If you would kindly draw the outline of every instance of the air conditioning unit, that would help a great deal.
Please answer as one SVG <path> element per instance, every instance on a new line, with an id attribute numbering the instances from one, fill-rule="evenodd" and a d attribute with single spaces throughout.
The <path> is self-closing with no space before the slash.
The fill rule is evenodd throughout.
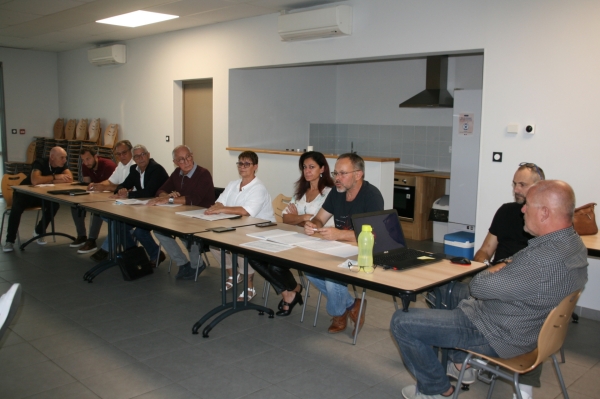
<path id="1" fill-rule="evenodd" d="M 89 62 L 93 65 L 100 66 L 120 64 L 126 64 L 126 46 L 122 44 L 116 44 L 114 45 L 94 48 L 88 50 L 88 58 Z"/>
<path id="2" fill-rule="evenodd" d="M 347 5 L 341 5 L 334 7 L 317 9 L 280 15 L 278 22 L 278 30 L 281 37 L 282 41 L 293 41 L 342 36 L 346 36 L 352 34 L 352 7 Z"/>

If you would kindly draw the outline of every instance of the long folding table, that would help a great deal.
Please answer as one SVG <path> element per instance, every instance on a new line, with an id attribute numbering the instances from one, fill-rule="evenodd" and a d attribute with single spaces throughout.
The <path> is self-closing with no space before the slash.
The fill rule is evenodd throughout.
<path id="1" fill-rule="evenodd" d="M 109 254 L 108 259 L 96 265 L 86 272 L 82 278 L 90 283 L 101 272 L 117 265 L 116 260 L 118 244 L 118 237 L 128 233 L 120 230 L 126 225 L 131 225 L 149 230 L 155 230 L 187 240 L 189 247 L 193 239 L 193 234 L 215 227 L 234 227 L 250 225 L 265 222 L 265 220 L 251 217 L 240 217 L 232 219 L 223 219 L 215 221 L 209 221 L 176 214 L 176 212 L 182 212 L 203 209 L 196 206 L 185 205 L 172 207 L 168 206 L 124 205 L 119 205 L 113 200 L 109 202 L 84 203 L 80 205 L 85 209 L 109 218 L 109 225 L 111 240 L 109 244 Z"/>
<path id="2" fill-rule="evenodd" d="M 63 184 L 56 184 L 52 186 L 37 187 L 28 185 L 12 186 L 15 191 L 42 199 L 42 211 L 47 200 L 50 204 L 51 215 L 53 215 L 54 203 L 61 203 L 70 207 L 74 206 L 79 207 L 84 204 L 113 201 L 108 197 L 113 194 L 110 192 L 91 192 L 85 195 L 80 195 L 74 196 L 62 194 L 50 194 L 49 191 L 57 190 L 82 189 L 86 188 L 83 186 L 79 186 L 68 183 Z M 50 221 L 51 228 L 51 232 L 46 233 L 45 228 L 43 233 L 28 240 L 21 245 L 19 249 L 24 250 L 27 245 L 40 238 L 48 236 L 63 236 L 75 241 L 75 237 L 68 234 L 55 231 L 54 218 L 52 217 Z M 45 226 L 45 213 L 42 212 L 43 225 Z"/>
<path id="3" fill-rule="evenodd" d="M 584 244 L 588 250 L 588 255 L 591 256 L 596 257 L 600 257 L 600 234 L 596 233 L 598 234 L 592 235 L 587 235 L 581 236 L 581 238 L 584 243 Z"/>
<path id="4" fill-rule="evenodd" d="M 408 310 L 409 303 L 416 300 L 416 294 L 475 273 L 487 268 L 483 263 L 474 262 L 470 265 L 457 265 L 445 260 L 402 271 L 386 270 L 377 267 L 372 274 L 351 272 L 348 267 L 339 267 L 346 259 L 296 247 L 280 252 L 275 253 L 244 247 L 240 245 L 257 239 L 246 234 L 269 230 L 253 226 L 245 226 L 231 232 L 217 233 L 209 231 L 195 234 L 201 241 L 221 248 L 223 259 L 225 250 L 231 251 L 233 260 L 237 259 L 237 254 L 244 254 L 246 265 L 247 257 L 314 274 L 396 296 L 401 298 L 404 312 Z M 231 302 L 227 302 L 225 286 L 226 277 L 224 268 L 222 274 L 222 303 L 207 313 L 194 324 L 192 331 L 196 335 L 200 327 L 218 313 L 222 313 L 203 329 L 203 336 L 208 338 L 208 333 L 221 321 L 232 314 L 245 310 L 257 310 L 257 306 L 244 301 L 243 303 L 237 301 L 236 284 L 232 288 L 233 296 Z M 303 228 L 279 223 L 275 228 L 304 233 Z M 247 288 L 246 280 L 243 289 Z"/>

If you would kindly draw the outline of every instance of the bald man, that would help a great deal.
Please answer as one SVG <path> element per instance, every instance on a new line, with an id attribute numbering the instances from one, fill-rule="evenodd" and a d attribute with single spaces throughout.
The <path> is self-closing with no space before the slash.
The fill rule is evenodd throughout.
<path id="1" fill-rule="evenodd" d="M 73 177 L 67 165 L 67 152 L 62 148 L 57 146 L 51 149 L 49 157 L 41 158 L 35 160 L 32 166 L 32 170 L 29 176 L 22 181 L 21 185 L 28 185 L 69 183 L 73 181 Z M 28 208 L 38 206 L 42 206 L 42 199 L 17 192 L 13 194 L 13 203 L 9 218 L 6 237 L 6 242 L 3 248 L 4 253 L 13 251 L 15 240 L 19 226 L 22 213 Z M 35 229 L 34 236 L 43 233 L 59 208 L 58 202 L 53 204 L 53 213 L 51 213 L 50 202 L 46 201 L 44 204 L 44 218 L 41 219 Z M 47 244 L 43 238 L 36 241 L 41 245 Z M 45 218 L 46 225 L 42 224 Z"/>
<path id="2" fill-rule="evenodd" d="M 536 347 L 539 332 L 549 312 L 571 293 L 584 288 L 587 278 L 587 249 L 572 226 L 575 198 L 573 191 L 567 183 L 555 180 L 538 181 L 526 194 L 526 202 L 521 209 L 524 215 L 525 231 L 534 237 L 528 241 L 528 246 L 504 261 L 476 275 L 468 286 L 464 284 L 456 284 L 451 294 L 451 303 L 459 305 L 452 310 L 422 309 L 413 309 L 409 312 L 396 311 L 391 322 L 391 330 L 400 348 L 404 362 L 417 380 L 417 384 L 405 387 L 402 392 L 405 399 L 417 399 L 421 398 L 442 399 L 452 394 L 454 390 L 446 373 L 450 366 L 459 369 L 467 353 L 452 348 L 470 349 L 489 356 L 509 358 L 530 352 Z M 441 365 L 432 346 L 448 348 L 451 361 L 448 365 Z"/>

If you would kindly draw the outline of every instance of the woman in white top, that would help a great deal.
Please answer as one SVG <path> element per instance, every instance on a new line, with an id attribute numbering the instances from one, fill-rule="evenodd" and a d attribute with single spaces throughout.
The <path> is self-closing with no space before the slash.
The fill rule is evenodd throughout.
<path id="1" fill-rule="evenodd" d="M 301 175 L 295 185 L 295 193 L 290 203 L 282 213 L 284 223 L 302 226 L 318 212 L 334 184 L 330 174 L 329 166 L 322 153 L 310 151 L 303 154 L 298 161 Z M 297 283 L 291 271 L 287 268 L 261 262 L 250 260 L 252 265 L 273 287 L 277 293 L 283 296 L 276 316 L 288 316 L 297 303 L 304 303 L 301 294 L 302 286 Z"/>
<path id="2" fill-rule="evenodd" d="M 250 216 L 275 222 L 271 199 L 265 186 L 255 175 L 258 168 L 258 155 L 252 151 L 244 151 L 238 157 L 237 167 L 241 179 L 235 180 L 229 183 L 214 205 L 205 211 L 205 214 L 216 214 L 221 213 L 245 216 Z M 231 254 L 226 254 L 226 266 L 228 277 L 226 284 L 226 290 L 232 289 L 234 283 L 243 281 L 239 273 L 236 274 L 236 282 L 233 281 Z M 256 293 L 253 284 L 254 269 L 249 264 L 248 271 L 248 300 L 252 299 Z M 221 261 L 220 250 L 211 246 L 211 252 L 217 261 Z M 243 260 L 240 256 L 238 260 L 238 265 L 243 265 Z M 238 297 L 243 300 L 244 292 Z"/>

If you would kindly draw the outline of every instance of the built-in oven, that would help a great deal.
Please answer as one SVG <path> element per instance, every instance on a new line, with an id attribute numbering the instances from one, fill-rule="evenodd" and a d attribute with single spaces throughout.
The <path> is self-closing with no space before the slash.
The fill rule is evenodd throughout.
<path id="1" fill-rule="evenodd" d="M 414 221 L 415 196 L 416 177 L 410 176 L 404 176 L 396 175 L 394 178 L 394 183 L 393 206 L 397 212 L 401 220 L 410 221 Z"/>

